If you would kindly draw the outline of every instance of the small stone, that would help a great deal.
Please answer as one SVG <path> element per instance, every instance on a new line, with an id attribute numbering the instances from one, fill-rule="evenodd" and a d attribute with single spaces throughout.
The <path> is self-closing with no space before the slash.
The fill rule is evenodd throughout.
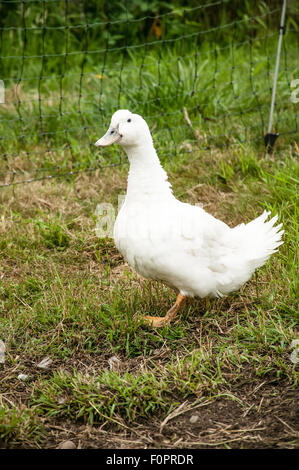
<path id="1" fill-rule="evenodd" d="M 52 363 L 53 362 L 51 358 L 47 357 L 45 357 L 41 362 L 37 364 L 37 367 L 41 369 L 45 369 L 45 370 L 49 368 L 49 367 Z"/>
<path id="2" fill-rule="evenodd" d="M 22 374 L 22 373 L 17 376 L 17 377 L 19 380 L 26 381 L 28 379 L 28 375 L 26 374 Z"/>
<path id="3" fill-rule="evenodd" d="M 59 444 L 58 448 L 61 449 L 76 449 L 76 446 L 74 442 L 70 440 L 67 440 Z"/>
<path id="4" fill-rule="evenodd" d="M 189 418 L 191 419 L 189 420 L 191 424 L 193 424 L 197 422 L 199 418 L 198 415 L 193 415 Z"/>

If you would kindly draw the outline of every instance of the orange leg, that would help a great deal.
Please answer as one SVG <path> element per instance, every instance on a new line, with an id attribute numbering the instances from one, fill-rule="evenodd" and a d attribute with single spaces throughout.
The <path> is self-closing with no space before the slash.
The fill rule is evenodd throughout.
<path id="1" fill-rule="evenodd" d="M 169 324 L 174 318 L 178 312 L 181 307 L 185 304 L 186 300 L 186 296 L 183 295 L 179 293 L 176 300 L 175 304 L 170 308 L 164 317 L 144 316 L 145 322 L 154 327 L 161 327 Z"/>

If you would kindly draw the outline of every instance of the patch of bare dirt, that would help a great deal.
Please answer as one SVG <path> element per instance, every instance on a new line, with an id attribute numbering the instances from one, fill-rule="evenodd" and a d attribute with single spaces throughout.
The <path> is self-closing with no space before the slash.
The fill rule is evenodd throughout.
<path id="1" fill-rule="evenodd" d="M 238 390 L 238 394 L 246 403 L 246 407 L 239 402 L 223 396 L 213 400 L 207 400 L 194 407 L 191 400 L 181 403 L 165 421 L 156 418 L 131 426 L 127 426 L 122 429 L 114 429 L 106 423 L 99 426 L 77 425 L 69 421 L 61 422 L 44 422 L 49 434 L 43 448 L 56 448 L 63 442 L 69 440 L 75 443 L 77 448 L 107 448 L 111 449 L 132 448 L 165 448 L 169 449 L 186 448 L 194 449 L 201 448 L 297 448 L 299 435 L 298 424 L 299 420 L 296 391 L 290 388 L 287 384 L 278 386 L 275 382 L 254 381 L 250 384 L 242 385 Z"/>

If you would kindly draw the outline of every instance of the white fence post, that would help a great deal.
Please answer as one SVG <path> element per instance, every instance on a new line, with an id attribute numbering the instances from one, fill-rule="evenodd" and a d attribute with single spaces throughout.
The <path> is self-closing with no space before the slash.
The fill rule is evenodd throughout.
<path id="1" fill-rule="evenodd" d="M 271 133 L 272 129 L 273 121 L 274 108 L 275 104 L 275 99 L 277 83 L 279 67 L 281 50 L 282 38 L 285 31 L 285 20 L 286 8 L 287 0 L 283 0 L 280 25 L 279 37 L 277 51 L 275 69 L 273 83 L 271 102 L 270 110 L 268 127 L 268 131 L 265 137 L 265 144 L 269 152 L 272 151 L 274 145 L 276 140 L 279 135 L 278 133 Z"/>

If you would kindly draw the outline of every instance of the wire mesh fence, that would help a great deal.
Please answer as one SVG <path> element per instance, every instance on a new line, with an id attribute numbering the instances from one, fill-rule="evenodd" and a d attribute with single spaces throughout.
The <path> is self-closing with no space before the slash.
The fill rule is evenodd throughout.
<path id="1" fill-rule="evenodd" d="M 238 6 L 240 2 L 223 1 L 190 2 L 188 7 L 177 4 L 167 5 L 161 2 L 89 2 L 81 0 L 0 0 L 0 76 L 3 94 L 0 106 L 0 188 L 64 176 L 70 177 L 83 171 L 92 171 L 100 167 L 120 165 L 126 161 L 118 147 L 106 150 L 103 157 L 92 144 L 105 132 L 114 110 L 126 108 L 143 116 L 149 122 L 160 157 L 169 158 L 190 151 L 191 145 L 206 146 L 221 146 L 249 140 L 262 143 L 267 130 L 279 33 L 282 2 L 253 2 L 250 10 Z M 283 32 L 280 66 L 277 85 L 273 131 L 285 137 L 286 143 L 298 133 L 298 103 L 291 98 L 293 80 L 299 78 L 298 39 L 299 9 L 294 1 L 289 1 L 286 14 L 286 26 Z"/>

